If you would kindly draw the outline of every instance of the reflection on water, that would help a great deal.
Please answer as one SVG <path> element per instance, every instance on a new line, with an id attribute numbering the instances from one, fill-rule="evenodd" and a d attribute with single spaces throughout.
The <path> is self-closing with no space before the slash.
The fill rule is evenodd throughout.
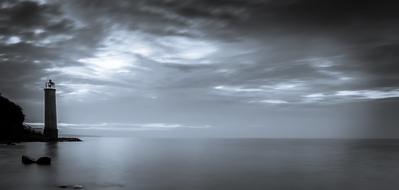
<path id="1" fill-rule="evenodd" d="M 187 189 L 205 190 L 264 189 L 399 189 L 399 180 L 396 179 L 399 174 L 399 141 L 395 140 L 304 140 L 220 139 L 144 139 L 122 138 L 88 138 L 81 142 L 49 143 L 24 143 L 13 146 L 0 145 L 0 189 L 59 189 L 57 185 L 68 185 L 79 184 L 88 189 Z M 19 158 L 24 154 L 34 157 L 49 156 L 53 158 L 52 166 L 22 165 Z"/>

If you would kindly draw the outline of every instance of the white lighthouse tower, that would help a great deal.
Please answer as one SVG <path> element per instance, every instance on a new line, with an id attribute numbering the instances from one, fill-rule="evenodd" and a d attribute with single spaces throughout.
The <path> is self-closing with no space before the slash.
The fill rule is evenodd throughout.
<path id="1" fill-rule="evenodd" d="M 44 135 L 49 138 L 54 140 L 58 138 L 57 120 L 56 101 L 56 94 L 55 83 L 50 79 L 45 85 L 44 91 L 45 95 L 44 94 L 45 114 L 44 131 Z"/>

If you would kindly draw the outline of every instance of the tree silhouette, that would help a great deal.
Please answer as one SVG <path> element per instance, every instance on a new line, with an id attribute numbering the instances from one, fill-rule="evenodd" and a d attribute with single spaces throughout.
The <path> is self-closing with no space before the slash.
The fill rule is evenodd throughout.
<path id="1" fill-rule="evenodd" d="M 24 129 L 23 124 L 25 117 L 23 113 L 22 108 L 18 105 L 4 97 L 0 95 L 0 140 L 19 140 L 23 137 Z"/>

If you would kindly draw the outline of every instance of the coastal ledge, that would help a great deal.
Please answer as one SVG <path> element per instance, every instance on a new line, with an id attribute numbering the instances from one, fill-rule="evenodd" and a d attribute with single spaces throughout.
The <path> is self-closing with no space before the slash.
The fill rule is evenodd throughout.
<path id="1" fill-rule="evenodd" d="M 78 138 L 74 137 L 63 137 L 55 139 L 48 138 L 44 137 L 39 137 L 41 138 L 29 139 L 21 140 L 21 142 L 81 142 L 82 140 Z"/>
<path id="2" fill-rule="evenodd" d="M 63 138 L 58 138 L 57 142 L 58 141 L 59 142 L 81 142 L 82 140 L 78 138 L 74 137 L 65 137 Z"/>
<path id="3" fill-rule="evenodd" d="M 16 143 L 31 142 L 82 142 L 82 140 L 78 138 L 74 137 L 63 137 L 55 139 L 48 138 L 44 137 L 36 137 L 34 138 L 30 138 L 14 140 L 0 140 L 0 144 L 5 144 L 12 145 Z"/>
<path id="4" fill-rule="evenodd" d="M 0 144 L 7 144 L 11 145 L 16 143 L 25 142 L 78 142 L 82 141 L 81 139 L 72 137 L 63 137 L 57 138 L 58 134 L 57 130 L 57 135 L 54 133 L 50 135 L 44 135 L 44 128 L 34 128 L 25 123 L 24 122 L 25 118 L 25 114 L 23 113 L 22 109 L 19 105 L 4 97 L 0 95 Z M 55 124 L 54 128 L 56 129 L 56 118 L 54 118 Z"/>

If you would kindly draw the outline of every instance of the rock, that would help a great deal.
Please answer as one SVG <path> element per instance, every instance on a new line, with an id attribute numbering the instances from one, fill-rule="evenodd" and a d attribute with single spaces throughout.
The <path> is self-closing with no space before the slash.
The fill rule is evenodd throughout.
<path id="1" fill-rule="evenodd" d="M 50 165 L 51 163 L 51 158 L 49 157 L 41 157 L 35 162 L 39 165 Z"/>
<path id="2" fill-rule="evenodd" d="M 66 189 L 83 189 L 85 188 L 81 185 L 60 185 L 57 187 L 61 188 Z"/>
<path id="3" fill-rule="evenodd" d="M 57 141 L 60 142 L 81 142 L 82 140 L 78 138 L 70 137 L 60 137 L 62 138 L 58 138 Z"/>
<path id="4" fill-rule="evenodd" d="M 28 164 L 37 163 L 39 165 L 50 165 L 51 163 L 51 158 L 49 157 L 41 157 L 35 161 L 34 159 L 24 155 L 22 157 L 22 163 L 24 164 Z"/>
<path id="5" fill-rule="evenodd" d="M 23 155 L 22 158 L 22 163 L 26 165 L 30 164 L 35 163 L 34 159 L 31 158 L 27 156 Z"/>

